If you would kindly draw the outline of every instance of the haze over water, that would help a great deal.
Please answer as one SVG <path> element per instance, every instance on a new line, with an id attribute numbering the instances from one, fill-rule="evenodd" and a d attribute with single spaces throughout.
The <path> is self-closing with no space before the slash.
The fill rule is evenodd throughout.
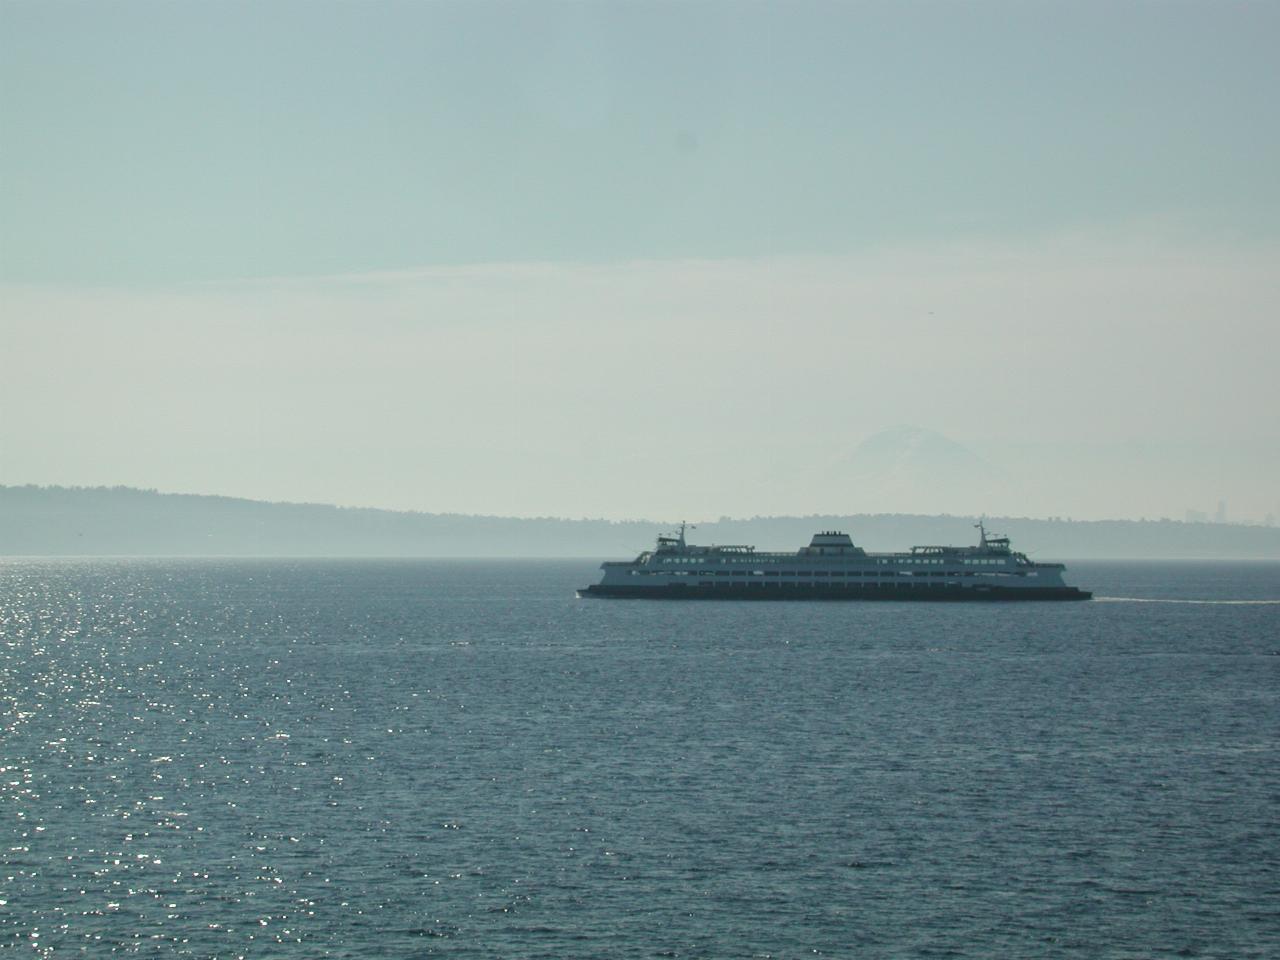
<path id="1" fill-rule="evenodd" d="M 498 524 L 447 516 L 705 519 L 873 515 L 1249 521 L 1280 515 L 1280 111 L 1280 7 L 1272 3 L 765 2 L 624 3 L 283 0 L 207 3 L 5 1 L 0 12 L 0 553 L 316 554 L 515 551 Z M 588 562 L 0 559 L 0 945 L 34 956 L 272 957 L 1033 957 L 1277 957 L 1280 571 L 1275 564 L 1073 564 L 1069 579 L 1100 599 L 1071 605 L 635 604 L 575 600 L 596 572 Z M 1264 555 L 1274 531 L 1205 537 L 1171 520 L 1146 540 L 1174 555 Z M 120 488 L 432 513 L 419 518 L 26 486 Z"/>
<path id="2" fill-rule="evenodd" d="M 1280 569 L 1276 564 L 1072 564 L 1070 578 L 1106 602 L 952 606 L 888 603 L 690 604 L 575 600 L 573 592 L 597 573 L 587 561 L 6 561 L 0 568 L 4 876 L 0 880 L 0 942 L 36 955 L 447 957 L 857 956 L 1274 957 L 1280 945 L 1276 911 Z"/>
<path id="3" fill-rule="evenodd" d="M 1280 143 L 1279 7 L 1273 3 L 985 2 L 414 3 L 277 0 L 270 4 L 49 3 L 12 0 L 0 6 L 0 353 L 12 358 L 0 383 L 0 484 L 116 485 L 257 499 L 497 515 L 668 519 L 888 512 L 1181 519 L 1190 511 L 1256 522 L 1280 514 L 1280 286 Z"/>

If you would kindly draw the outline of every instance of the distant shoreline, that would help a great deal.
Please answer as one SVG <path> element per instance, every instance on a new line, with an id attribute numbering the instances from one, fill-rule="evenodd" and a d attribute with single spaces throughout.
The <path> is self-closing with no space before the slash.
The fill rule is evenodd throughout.
<path id="1" fill-rule="evenodd" d="M 259 562 L 358 563 L 414 562 L 435 563 L 580 563 L 591 564 L 629 558 L 619 555 L 573 556 L 423 555 L 366 555 L 344 554 L 320 555 L 172 554 L 15 554 L 0 553 L 0 565 L 11 562 L 64 561 L 72 562 L 137 561 Z M 1094 557 L 1058 555 L 1052 558 L 1075 564 L 1079 563 L 1121 566 L 1127 564 L 1180 565 L 1280 565 L 1280 558 L 1186 557 Z"/>
<path id="2" fill-rule="evenodd" d="M 64 558 L 481 559 L 581 559 L 630 557 L 652 545 L 653 538 L 670 526 L 662 521 L 529 518 L 408 512 L 314 504 L 276 503 L 228 497 L 165 493 L 128 487 L 96 488 L 0 486 L 0 557 Z M 1010 535 L 1016 548 L 1040 559 L 1234 561 L 1280 560 L 1280 528 L 1161 520 L 1067 520 L 987 516 L 988 529 Z M 907 514 L 827 515 L 725 519 L 700 523 L 693 538 L 702 543 L 744 543 L 766 550 L 797 550 L 819 529 L 842 529 L 868 550 L 901 550 L 917 544 L 966 544 L 973 541 L 975 517 Z"/>

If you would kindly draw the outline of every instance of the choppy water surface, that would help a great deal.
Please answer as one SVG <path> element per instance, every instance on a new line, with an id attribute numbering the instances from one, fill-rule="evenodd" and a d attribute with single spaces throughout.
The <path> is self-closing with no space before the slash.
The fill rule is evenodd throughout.
<path id="1" fill-rule="evenodd" d="M 339 957 L 1167 956 L 1272 957 L 1280 954 L 1280 603 L 1167 603 L 1280 599 L 1280 565 L 1072 564 L 1071 581 L 1112 599 L 1078 604 L 952 605 L 880 603 L 678 604 L 574 599 L 572 589 L 595 578 L 592 562 L 7 561 L 0 565 L 0 943 L 40 955 Z"/>

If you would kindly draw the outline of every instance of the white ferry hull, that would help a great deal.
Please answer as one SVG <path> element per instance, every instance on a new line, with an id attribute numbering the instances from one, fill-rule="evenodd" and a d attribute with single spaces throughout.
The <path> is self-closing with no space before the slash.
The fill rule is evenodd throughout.
<path id="1" fill-rule="evenodd" d="M 1031 561 L 1026 555 L 1012 550 L 1007 537 L 988 537 L 982 523 L 980 544 L 972 547 L 918 546 L 902 553 L 870 553 L 855 545 L 848 535 L 834 530 L 816 534 L 808 546 L 792 553 L 758 552 L 751 546 L 698 546 L 687 543 L 683 523 L 677 536 L 659 536 L 656 549 L 643 552 L 631 562 L 604 562 L 602 582 L 579 590 L 578 596 L 651 599 L 966 601 L 1057 601 L 1090 599 L 1093 595 L 1063 582 L 1063 564 Z"/>

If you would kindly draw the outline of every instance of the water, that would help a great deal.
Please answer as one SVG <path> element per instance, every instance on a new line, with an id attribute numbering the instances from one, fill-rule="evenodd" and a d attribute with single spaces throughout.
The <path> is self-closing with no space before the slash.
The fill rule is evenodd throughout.
<path id="1" fill-rule="evenodd" d="M 572 589 L 595 578 L 594 564 L 565 562 L 127 561 L 7 561 L 0 565 L 0 843 L 0 942 L 38 956 L 453 957 L 1272 957 L 1280 954 L 1280 603 L 1280 564 L 1072 564 L 1071 581 L 1110 599 L 1091 603 L 1011 605 L 658 603 L 574 599 Z"/>

